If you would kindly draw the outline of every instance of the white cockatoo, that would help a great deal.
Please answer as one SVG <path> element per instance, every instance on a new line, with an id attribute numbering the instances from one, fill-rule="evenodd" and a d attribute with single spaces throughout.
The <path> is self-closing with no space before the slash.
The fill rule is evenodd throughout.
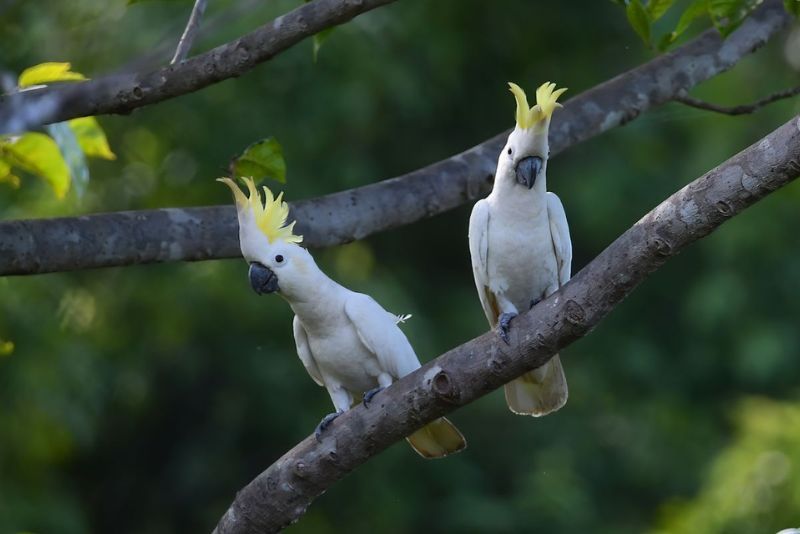
<path id="1" fill-rule="evenodd" d="M 419 368 L 420 363 L 408 340 L 397 324 L 405 319 L 388 312 L 369 296 L 351 291 L 329 278 L 319 269 L 310 253 L 299 245 L 303 237 L 293 234 L 294 222 L 286 226 L 289 209 L 280 194 L 277 198 L 264 186 L 265 203 L 252 179 L 244 179 L 250 195 L 248 198 L 230 178 L 219 178 L 233 191 L 238 215 L 240 248 L 249 266 L 249 282 L 257 294 L 276 293 L 283 297 L 294 311 L 293 330 L 298 355 L 313 381 L 327 389 L 336 411 L 323 418 L 315 431 L 318 439 L 335 418 L 361 399 L 367 407 L 375 394 L 395 381 Z M 458 429 L 447 418 L 439 418 L 406 438 L 417 453 L 426 458 L 438 458 L 462 450 L 467 444 Z"/>
<path id="2" fill-rule="evenodd" d="M 469 226 L 469 244 L 474 278 L 482 307 L 491 327 L 497 326 L 501 338 L 508 344 L 509 321 L 556 291 L 570 279 L 572 253 L 568 224 L 561 201 L 554 193 L 547 191 L 546 172 L 549 153 L 548 132 L 552 113 L 559 106 L 557 99 L 566 89 L 555 90 L 555 84 L 545 83 L 536 90 L 536 105 L 529 108 L 525 92 L 514 83 L 508 83 L 516 101 L 516 125 L 499 157 L 492 191 L 487 198 L 477 202 L 472 211 Z M 567 402 L 568 388 L 559 356 L 555 356 L 544 365 L 505 385 L 505 395 L 508 406 L 514 413 L 535 416 L 545 415 L 562 407 Z"/>

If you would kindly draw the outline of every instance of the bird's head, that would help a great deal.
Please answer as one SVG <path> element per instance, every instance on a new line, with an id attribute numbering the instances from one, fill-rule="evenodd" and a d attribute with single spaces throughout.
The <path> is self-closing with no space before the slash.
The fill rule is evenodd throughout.
<path id="1" fill-rule="evenodd" d="M 262 204 L 262 197 L 251 178 L 243 178 L 249 193 L 247 197 L 231 178 L 217 179 L 228 186 L 234 194 L 239 224 L 239 237 L 241 252 L 250 266 L 249 279 L 251 286 L 256 293 L 261 294 L 279 292 L 285 296 L 295 293 L 298 288 L 302 288 L 314 265 L 311 255 L 299 245 L 303 237 L 292 233 L 295 222 L 286 224 L 289 213 L 288 204 L 282 200 L 282 193 L 275 197 L 267 187 L 263 187 L 265 197 Z"/>
<path id="2" fill-rule="evenodd" d="M 518 184 L 530 189 L 535 185 L 536 179 L 545 169 L 549 153 L 548 134 L 551 117 L 555 109 L 562 106 L 557 101 L 558 97 L 565 92 L 566 88 L 556 89 L 554 83 L 545 82 L 536 90 L 536 104 L 530 108 L 524 90 L 514 83 L 509 82 L 509 87 L 516 100 L 516 126 L 509 136 L 506 144 L 500 156 L 498 166 L 498 176 L 504 174 L 511 178 Z"/>

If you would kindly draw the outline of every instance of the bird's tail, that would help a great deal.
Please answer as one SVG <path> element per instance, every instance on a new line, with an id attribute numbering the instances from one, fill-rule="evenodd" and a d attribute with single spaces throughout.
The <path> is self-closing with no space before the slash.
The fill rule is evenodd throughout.
<path id="1" fill-rule="evenodd" d="M 568 387 L 558 353 L 544 365 L 532 371 L 527 373 L 505 385 L 505 397 L 510 410 L 517 414 L 534 416 L 536 417 L 546 415 L 559 409 L 565 405 L 568 397 Z"/>
<path id="2" fill-rule="evenodd" d="M 441 458 L 453 453 L 463 450 L 466 446 L 466 440 L 458 429 L 447 418 L 443 417 L 433 421 L 406 438 L 411 447 L 421 456 L 427 459 L 437 458 Z"/>

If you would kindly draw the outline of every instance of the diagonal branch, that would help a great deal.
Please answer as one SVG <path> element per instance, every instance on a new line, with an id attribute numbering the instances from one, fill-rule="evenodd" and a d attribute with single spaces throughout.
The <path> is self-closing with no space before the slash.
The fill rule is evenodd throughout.
<path id="1" fill-rule="evenodd" d="M 800 94 L 800 85 L 793 88 L 773 93 L 751 104 L 732 106 L 723 106 L 711 103 L 698 99 L 687 94 L 680 95 L 674 99 L 675 101 L 694 108 L 700 109 L 733 116 L 753 113 L 761 108 L 778 101 L 792 97 Z"/>
<path id="2" fill-rule="evenodd" d="M 195 38 L 200 26 L 200 22 L 206 8 L 207 0 L 196 0 L 192 10 L 184 32 L 181 37 L 173 57 L 170 64 L 178 63 L 185 60 L 194 42 Z"/>
<path id="3" fill-rule="evenodd" d="M 800 175 L 800 115 L 750 147 L 669 197 L 625 232 L 559 291 L 515 320 L 509 347 L 490 332 L 455 348 L 380 393 L 367 409 L 360 404 L 336 419 L 320 444 L 310 435 L 237 493 L 236 498 L 217 526 L 215 534 L 234 534 L 274 532 L 298 519 L 315 498 L 355 468 L 426 423 L 476 399 L 546 362 L 553 354 L 589 332 L 645 278 L 688 245 L 712 232 L 728 219 Z"/>
<path id="4" fill-rule="evenodd" d="M 120 74 L 69 85 L 55 86 L 23 92 L 0 99 L 0 133 L 16 133 L 43 124 L 62 121 L 82 116 L 108 114 L 124 114 L 138 108 L 196 91 L 217 82 L 242 75 L 259 64 L 267 61 L 298 42 L 327 28 L 346 22 L 360 14 L 396 0 L 315 0 L 299 7 L 242 37 L 184 61 L 149 73 L 132 73 Z"/>
<path id="5" fill-rule="evenodd" d="M 235 210 L 228 206 L 164 209 L 121 212 L 69 218 L 10 221 L 0 221 L 0 275 L 40 273 L 168 261 L 192 261 L 239 256 Z M 603 83 L 569 100 L 553 119 L 550 142 L 554 155 L 576 144 L 636 118 L 641 113 L 673 99 L 692 87 L 732 67 L 743 57 L 757 49 L 787 24 L 788 17 L 779 2 L 767 2 L 724 42 L 714 29 L 706 32 L 687 44 Z M 309 246 L 322 247 L 345 243 L 444 212 L 476 199 L 489 191 L 498 153 L 508 133 L 502 133 L 462 153 L 399 177 L 318 198 L 292 203 L 293 215 Z"/>

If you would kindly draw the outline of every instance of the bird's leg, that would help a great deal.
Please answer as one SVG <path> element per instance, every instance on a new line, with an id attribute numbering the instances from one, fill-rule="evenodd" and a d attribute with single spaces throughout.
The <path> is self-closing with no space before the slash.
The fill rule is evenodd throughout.
<path id="1" fill-rule="evenodd" d="M 364 393 L 363 398 L 363 402 L 364 406 L 368 408 L 371 401 L 374 396 L 381 391 L 392 384 L 393 380 L 392 376 L 389 373 L 383 372 L 377 377 L 378 387 L 372 389 Z"/>
<path id="2" fill-rule="evenodd" d="M 336 411 L 338 412 L 331 413 L 325 416 L 320 422 L 315 429 L 315 436 L 317 441 L 321 441 L 321 435 L 334 420 L 341 415 L 345 411 Z"/>
<path id="3" fill-rule="evenodd" d="M 530 302 L 529 309 L 531 309 L 536 305 L 542 301 L 542 298 L 535 298 L 537 299 L 532 299 Z"/>
<path id="4" fill-rule="evenodd" d="M 363 398 L 363 402 L 364 406 L 368 408 L 370 403 L 374 396 L 386 388 L 383 386 L 379 386 L 364 393 Z"/>
<path id="5" fill-rule="evenodd" d="M 508 345 L 510 345 L 509 333 L 509 329 L 511 320 L 515 318 L 519 314 L 505 312 L 500 315 L 498 323 L 498 333 L 501 339 Z"/>

